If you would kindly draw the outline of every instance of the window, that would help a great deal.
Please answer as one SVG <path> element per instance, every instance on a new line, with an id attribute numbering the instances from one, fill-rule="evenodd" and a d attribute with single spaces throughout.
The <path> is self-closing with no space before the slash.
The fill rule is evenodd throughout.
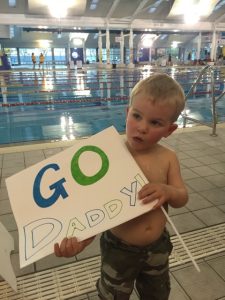
<path id="1" fill-rule="evenodd" d="M 65 48 L 54 48 L 54 58 L 55 62 L 57 62 L 62 63 L 62 62 L 66 64 L 66 54 L 65 50 L 66 52 Z"/>
<path id="2" fill-rule="evenodd" d="M 97 57 L 96 53 L 96 49 L 94 48 L 87 48 L 86 51 L 86 63 L 88 60 L 91 64 L 92 63 L 96 62 L 96 55 Z"/>
<path id="3" fill-rule="evenodd" d="M 37 62 L 39 62 L 39 57 L 40 53 L 43 53 L 45 58 L 45 62 L 48 61 L 52 61 L 52 55 L 51 50 L 50 48 L 46 49 L 38 48 L 19 48 L 19 53 L 22 66 L 24 64 L 32 65 L 31 57 L 32 53 L 34 53 L 36 57 Z"/>
<path id="4" fill-rule="evenodd" d="M 5 49 L 5 51 L 10 59 L 11 63 L 11 65 L 17 65 L 19 63 L 18 60 L 18 56 L 17 49 L 15 48 L 9 48 Z"/>

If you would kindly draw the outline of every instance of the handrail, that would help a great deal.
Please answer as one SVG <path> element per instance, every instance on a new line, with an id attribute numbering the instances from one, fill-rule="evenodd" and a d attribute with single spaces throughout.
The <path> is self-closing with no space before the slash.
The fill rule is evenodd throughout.
<path id="1" fill-rule="evenodd" d="M 202 76 L 210 67 L 209 65 L 206 65 L 201 71 L 198 76 L 196 80 L 192 85 L 186 96 L 185 102 L 189 96 L 193 91 L 196 86 L 199 82 Z"/>
<path id="2" fill-rule="evenodd" d="M 210 69 L 211 79 L 211 86 L 212 100 L 211 98 L 212 106 L 212 134 L 210 135 L 215 136 L 217 135 L 216 132 L 217 118 L 216 111 L 216 107 L 215 90 L 215 86 L 214 75 L 214 71 L 212 67 L 210 68 L 211 70 Z"/>
<path id="3" fill-rule="evenodd" d="M 193 121 L 194 122 L 199 123 L 203 125 L 208 126 L 212 128 L 212 136 L 217 136 L 216 132 L 217 120 L 216 103 L 225 95 L 225 91 L 221 94 L 219 95 L 217 99 L 216 100 L 215 93 L 215 87 L 214 74 L 214 70 L 213 66 L 207 65 L 201 70 L 196 80 L 192 85 L 185 97 L 185 102 L 186 102 L 188 98 L 193 91 L 196 86 L 199 82 L 204 74 L 208 71 L 210 71 L 211 79 L 211 91 L 212 115 L 212 124 L 206 123 L 206 122 L 195 119 L 188 116 L 185 109 L 183 113 L 181 114 L 183 118 L 183 128 L 187 127 L 186 126 L 187 120 Z"/>

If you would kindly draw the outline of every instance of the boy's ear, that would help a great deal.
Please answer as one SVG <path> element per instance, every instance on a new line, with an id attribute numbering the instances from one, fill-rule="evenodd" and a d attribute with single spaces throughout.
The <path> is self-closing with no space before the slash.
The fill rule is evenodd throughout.
<path id="1" fill-rule="evenodd" d="M 166 132 L 164 136 L 165 138 L 169 136 L 177 129 L 178 125 L 174 123 L 172 123 L 169 127 L 167 133 Z"/>

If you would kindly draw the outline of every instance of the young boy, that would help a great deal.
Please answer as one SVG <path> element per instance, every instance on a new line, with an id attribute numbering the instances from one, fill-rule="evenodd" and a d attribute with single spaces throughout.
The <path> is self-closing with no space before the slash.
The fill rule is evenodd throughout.
<path id="1" fill-rule="evenodd" d="M 101 277 L 97 283 L 98 292 L 100 299 L 109 300 L 128 300 L 135 284 L 141 300 L 165 300 L 169 298 L 170 286 L 168 263 L 168 259 L 172 249 L 169 235 L 165 228 L 166 224 L 166 219 L 161 206 L 168 210 L 168 204 L 177 209 L 187 204 L 188 196 L 184 183 L 181 177 L 179 163 L 175 153 L 158 143 L 163 138 L 167 138 L 178 126 L 174 123 L 185 106 L 184 92 L 178 83 L 166 74 L 155 74 L 136 84 L 131 93 L 129 108 L 127 109 L 126 130 L 126 144 L 130 152 L 142 170 L 149 182 L 140 191 L 138 196 L 140 200 L 144 204 L 157 199 L 158 201 L 153 210 L 103 233 L 100 240 L 102 258 Z M 65 239 L 59 244 L 55 244 L 55 255 L 69 257 L 77 254 L 92 242 L 93 238 L 80 242 L 73 238 Z"/>

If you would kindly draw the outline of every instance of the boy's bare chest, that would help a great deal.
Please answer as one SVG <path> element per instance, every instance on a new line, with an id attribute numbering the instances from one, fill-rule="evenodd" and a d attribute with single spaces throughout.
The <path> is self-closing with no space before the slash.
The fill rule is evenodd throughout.
<path id="1" fill-rule="evenodd" d="M 164 159 L 165 158 L 155 156 L 154 158 L 150 156 L 149 156 L 147 160 L 145 157 L 140 157 L 134 158 L 137 160 L 136 161 L 142 170 L 149 182 L 156 182 L 167 183 L 168 173 L 169 168 L 169 164 L 168 160 Z"/>

